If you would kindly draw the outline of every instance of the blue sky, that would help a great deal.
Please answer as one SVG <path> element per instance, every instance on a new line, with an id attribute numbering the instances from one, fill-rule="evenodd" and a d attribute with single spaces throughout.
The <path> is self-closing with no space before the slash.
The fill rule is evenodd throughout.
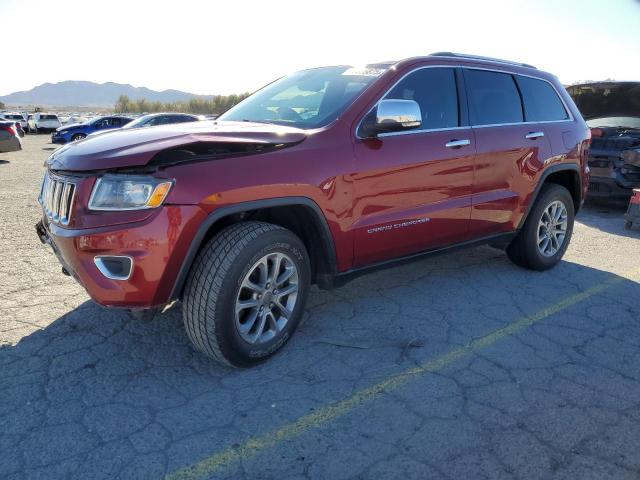
<path id="1" fill-rule="evenodd" d="M 3 49 L 3 73 L 0 79 L 0 94 L 27 89 L 42 83 L 69 80 L 113 81 L 158 89 L 175 88 L 201 94 L 251 91 L 285 73 L 312 66 L 336 64 L 359 64 L 443 51 L 456 51 L 523 61 L 556 74 L 565 84 L 581 80 L 640 80 L 640 0 L 443 1 L 306 1 L 186 0 L 177 1 L 119 0 L 97 1 L 75 0 L 0 0 L 0 15 L 3 39 L 17 39 L 13 49 Z"/>

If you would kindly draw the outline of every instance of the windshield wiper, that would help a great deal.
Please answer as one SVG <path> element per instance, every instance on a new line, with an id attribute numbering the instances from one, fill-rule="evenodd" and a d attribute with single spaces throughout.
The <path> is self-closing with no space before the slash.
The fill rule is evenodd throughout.
<path id="1" fill-rule="evenodd" d="M 244 122 L 253 123 L 270 124 L 274 123 L 271 121 L 259 120 L 243 119 L 240 121 Z"/>

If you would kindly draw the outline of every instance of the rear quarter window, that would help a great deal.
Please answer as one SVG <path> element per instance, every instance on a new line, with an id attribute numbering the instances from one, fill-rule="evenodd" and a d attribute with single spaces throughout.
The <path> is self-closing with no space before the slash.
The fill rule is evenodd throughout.
<path id="1" fill-rule="evenodd" d="M 524 117 L 519 93 L 513 77 L 509 74 L 481 70 L 465 69 L 465 76 L 469 97 L 471 120 L 472 125 L 486 125 L 516 123 L 522 122 Z"/>
<path id="2" fill-rule="evenodd" d="M 541 121 L 548 121 L 567 120 L 569 116 L 564 106 L 555 89 L 547 82 L 542 80 L 516 75 L 516 80 L 520 89 L 522 96 L 524 108 L 525 119 L 530 122 Z"/>

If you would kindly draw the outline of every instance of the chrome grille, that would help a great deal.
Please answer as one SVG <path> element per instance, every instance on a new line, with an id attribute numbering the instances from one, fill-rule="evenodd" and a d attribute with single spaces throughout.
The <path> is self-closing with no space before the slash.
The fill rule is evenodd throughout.
<path id="1" fill-rule="evenodd" d="M 53 176 L 47 173 L 44 178 L 39 199 L 39 201 L 43 208 L 45 214 L 50 221 L 63 225 L 67 225 L 69 223 L 73 202 L 75 190 L 75 184 L 62 178 Z"/>

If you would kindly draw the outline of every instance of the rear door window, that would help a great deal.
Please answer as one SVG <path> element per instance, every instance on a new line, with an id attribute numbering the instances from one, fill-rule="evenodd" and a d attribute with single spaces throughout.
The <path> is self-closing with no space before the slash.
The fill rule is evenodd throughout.
<path id="1" fill-rule="evenodd" d="M 411 73 L 399 82 L 384 98 L 389 99 L 415 100 L 420 107 L 422 118 L 422 129 L 437 129 L 450 128 L 459 126 L 459 115 L 457 89 L 455 77 L 455 72 L 453 68 L 422 68 Z"/>
<path id="2" fill-rule="evenodd" d="M 524 119 L 520 95 L 512 75 L 503 73 L 481 70 L 465 69 L 465 76 L 468 92 L 470 108 L 471 123 L 476 126 L 483 125 L 506 124 L 523 122 Z"/>
<path id="3" fill-rule="evenodd" d="M 524 108 L 525 120 L 531 122 L 550 121 L 565 120 L 569 118 L 568 114 L 563 104 L 554 88 L 547 82 L 542 80 L 516 75 L 516 79 L 522 96 Z"/>

